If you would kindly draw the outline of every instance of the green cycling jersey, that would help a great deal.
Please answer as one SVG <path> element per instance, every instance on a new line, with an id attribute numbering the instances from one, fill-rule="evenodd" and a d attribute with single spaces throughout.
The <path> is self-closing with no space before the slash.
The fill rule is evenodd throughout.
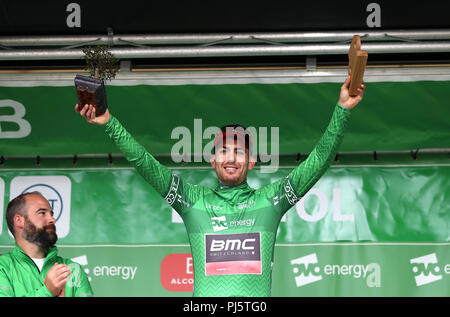
<path id="1" fill-rule="evenodd" d="M 351 111 L 337 104 L 328 127 L 316 146 L 305 161 L 291 171 L 287 177 L 258 189 L 251 188 L 246 181 L 236 186 L 229 186 L 218 183 L 214 189 L 187 183 L 169 169 L 162 165 L 139 144 L 112 115 L 105 128 L 107 133 L 124 154 L 127 159 L 153 188 L 178 212 L 184 222 L 190 242 L 194 269 L 194 296 L 238 296 L 243 297 L 254 296 L 263 297 L 271 295 L 271 282 L 274 248 L 277 230 L 282 217 L 317 181 L 331 164 L 343 136 Z"/>

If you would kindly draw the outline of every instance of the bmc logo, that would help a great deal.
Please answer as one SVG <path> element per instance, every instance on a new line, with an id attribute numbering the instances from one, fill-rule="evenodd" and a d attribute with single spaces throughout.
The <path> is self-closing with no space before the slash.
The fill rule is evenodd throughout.
<path id="1" fill-rule="evenodd" d="M 68 235 L 70 228 L 70 217 L 71 195 L 71 182 L 69 178 L 65 176 L 18 176 L 13 178 L 10 185 L 10 200 L 23 193 L 36 191 L 41 193 L 49 202 L 53 210 L 56 221 L 56 229 L 58 238 L 62 238 Z"/>
<path id="2" fill-rule="evenodd" d="M 252 233 L 226 234 L 205 234 L 205 275 L 218 275 L 241 274 L 262 274 L 261 249 L 261 232 L 254 232 Z"/>
<path id="3" fill-rule="evenodd" d="M 441 270 L 438 264 L 438 260 L 435 252 L 427 255 L 416 258 L 411 259 L 410 262 L 412 265 L 412 270 L 415 277 L 415 281 L 417 286 L 425 285 L 442 279 L 443 278 Z M 446 265 L 444 270 L 448 275 L 450 272 L 449 265 Z"/>
<path id="4" fill-rule="evenodd" d="M 161 262 L 160 276 L 160 280 L 163 287 L 167 290 L 173 292 L 193 292 L 194 276 L 193 268 L 192 255 L 190 254 L 181 254 L 177 253 L 167 255 Z"/>
<path id="5" fill-rule="evenodd" d="M 241 239 L 215 240 L 214 239 L 211 241 L 210 250 L 208 250 L 212 252 L 229 251 L 240 251 L 249 250 L 253 252 L 255 249 L 255 243 L 256 239 L 248 238 L 250 239 L 239 240 Z"/>

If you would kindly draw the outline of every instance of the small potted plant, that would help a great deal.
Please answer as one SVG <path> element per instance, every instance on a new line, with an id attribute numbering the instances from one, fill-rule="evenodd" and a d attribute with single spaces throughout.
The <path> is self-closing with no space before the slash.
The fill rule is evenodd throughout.
<path id="1" fill-rule="evenodd" d="M 96 116 L 103 114 L 107 108 L 105 85 L 105 81 L 113 79 L 118 71 L 118 61 L 111 52 L 109 52 L 107 46 L 90 46 L 83 49 L 84 57 L 86 61 L 86 69 L 90 72 L 90 76 L 85 76 L 77 74 L 75 78 L 75 85 L 80 109 L 86 104 L 92 104 L 96 110 Z"/>

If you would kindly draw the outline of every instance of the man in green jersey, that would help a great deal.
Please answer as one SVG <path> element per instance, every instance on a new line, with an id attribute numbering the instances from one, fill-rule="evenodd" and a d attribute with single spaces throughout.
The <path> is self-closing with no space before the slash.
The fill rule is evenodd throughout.
<path id="1" fill-rule="evenodd" d="M 57 255 L 57 249 L 54 245 L 57 240 L 55 221 L 52 209 L 47 199 L 37 192 L 22 194 L 11 200 L 7 207 L 6 216 L 7 224 L 16 241 L 15 247 L 12 252 L 0 256 L 0 297 L 72 297 L 89 296 L 93 295 L 88 279 L 80 265 Z"/>
<path id="2" fill-rule="evenodd" d="M 113 140 L 128 160 L 144 178 L 179 214 L 183 220 L 188 234 L 193 258 L 194 276 L 194 296 L 270 296 L 273 254 L 277 229 L 282 217 L 317 181 L 330 165 L 340 143 L 352 109 L 362 100 L 365 85 L 361 85 L 357 96 L 351 97 L 349 93 L 350 76 L 341 87 L 339 99 L 328 127 L 324 134 L 306 160 L 290 172 L 288 176 L 258 189 L 251 188 L 246 181 L 248 171 L 254 167 L 255 163 L 250 154 L 251 140 L 244 131 L 237 126 L 230 126 L 216 134 L 215 145 L 215 152 L 211 157 L 211 163 L 218 177 L 218 182 L 214 189 L 187 183 L 176 174 L 162 165 L 140 145 L 108 111 L 100 116 L 95 117 L 95 108 L 89 104 L 81 108 L 76 104 L 75 109 L 90 123 L 104 126 L 106 134 Z"/>

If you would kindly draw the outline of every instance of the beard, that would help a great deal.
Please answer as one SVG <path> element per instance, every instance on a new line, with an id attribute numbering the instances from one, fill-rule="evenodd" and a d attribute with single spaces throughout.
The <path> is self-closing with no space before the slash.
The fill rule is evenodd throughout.
<path id="1" fill-rule="evenodd" d="M 57 240 L 56 227 L 54 224 L 48 225 L 42 228 L 38 228 L 30 221 L 29 221 L 28 217 L 25 217 L 24 230 L 21 236 L 28 241 L 35 244 L 44 249 L 53 246 Z"/>

